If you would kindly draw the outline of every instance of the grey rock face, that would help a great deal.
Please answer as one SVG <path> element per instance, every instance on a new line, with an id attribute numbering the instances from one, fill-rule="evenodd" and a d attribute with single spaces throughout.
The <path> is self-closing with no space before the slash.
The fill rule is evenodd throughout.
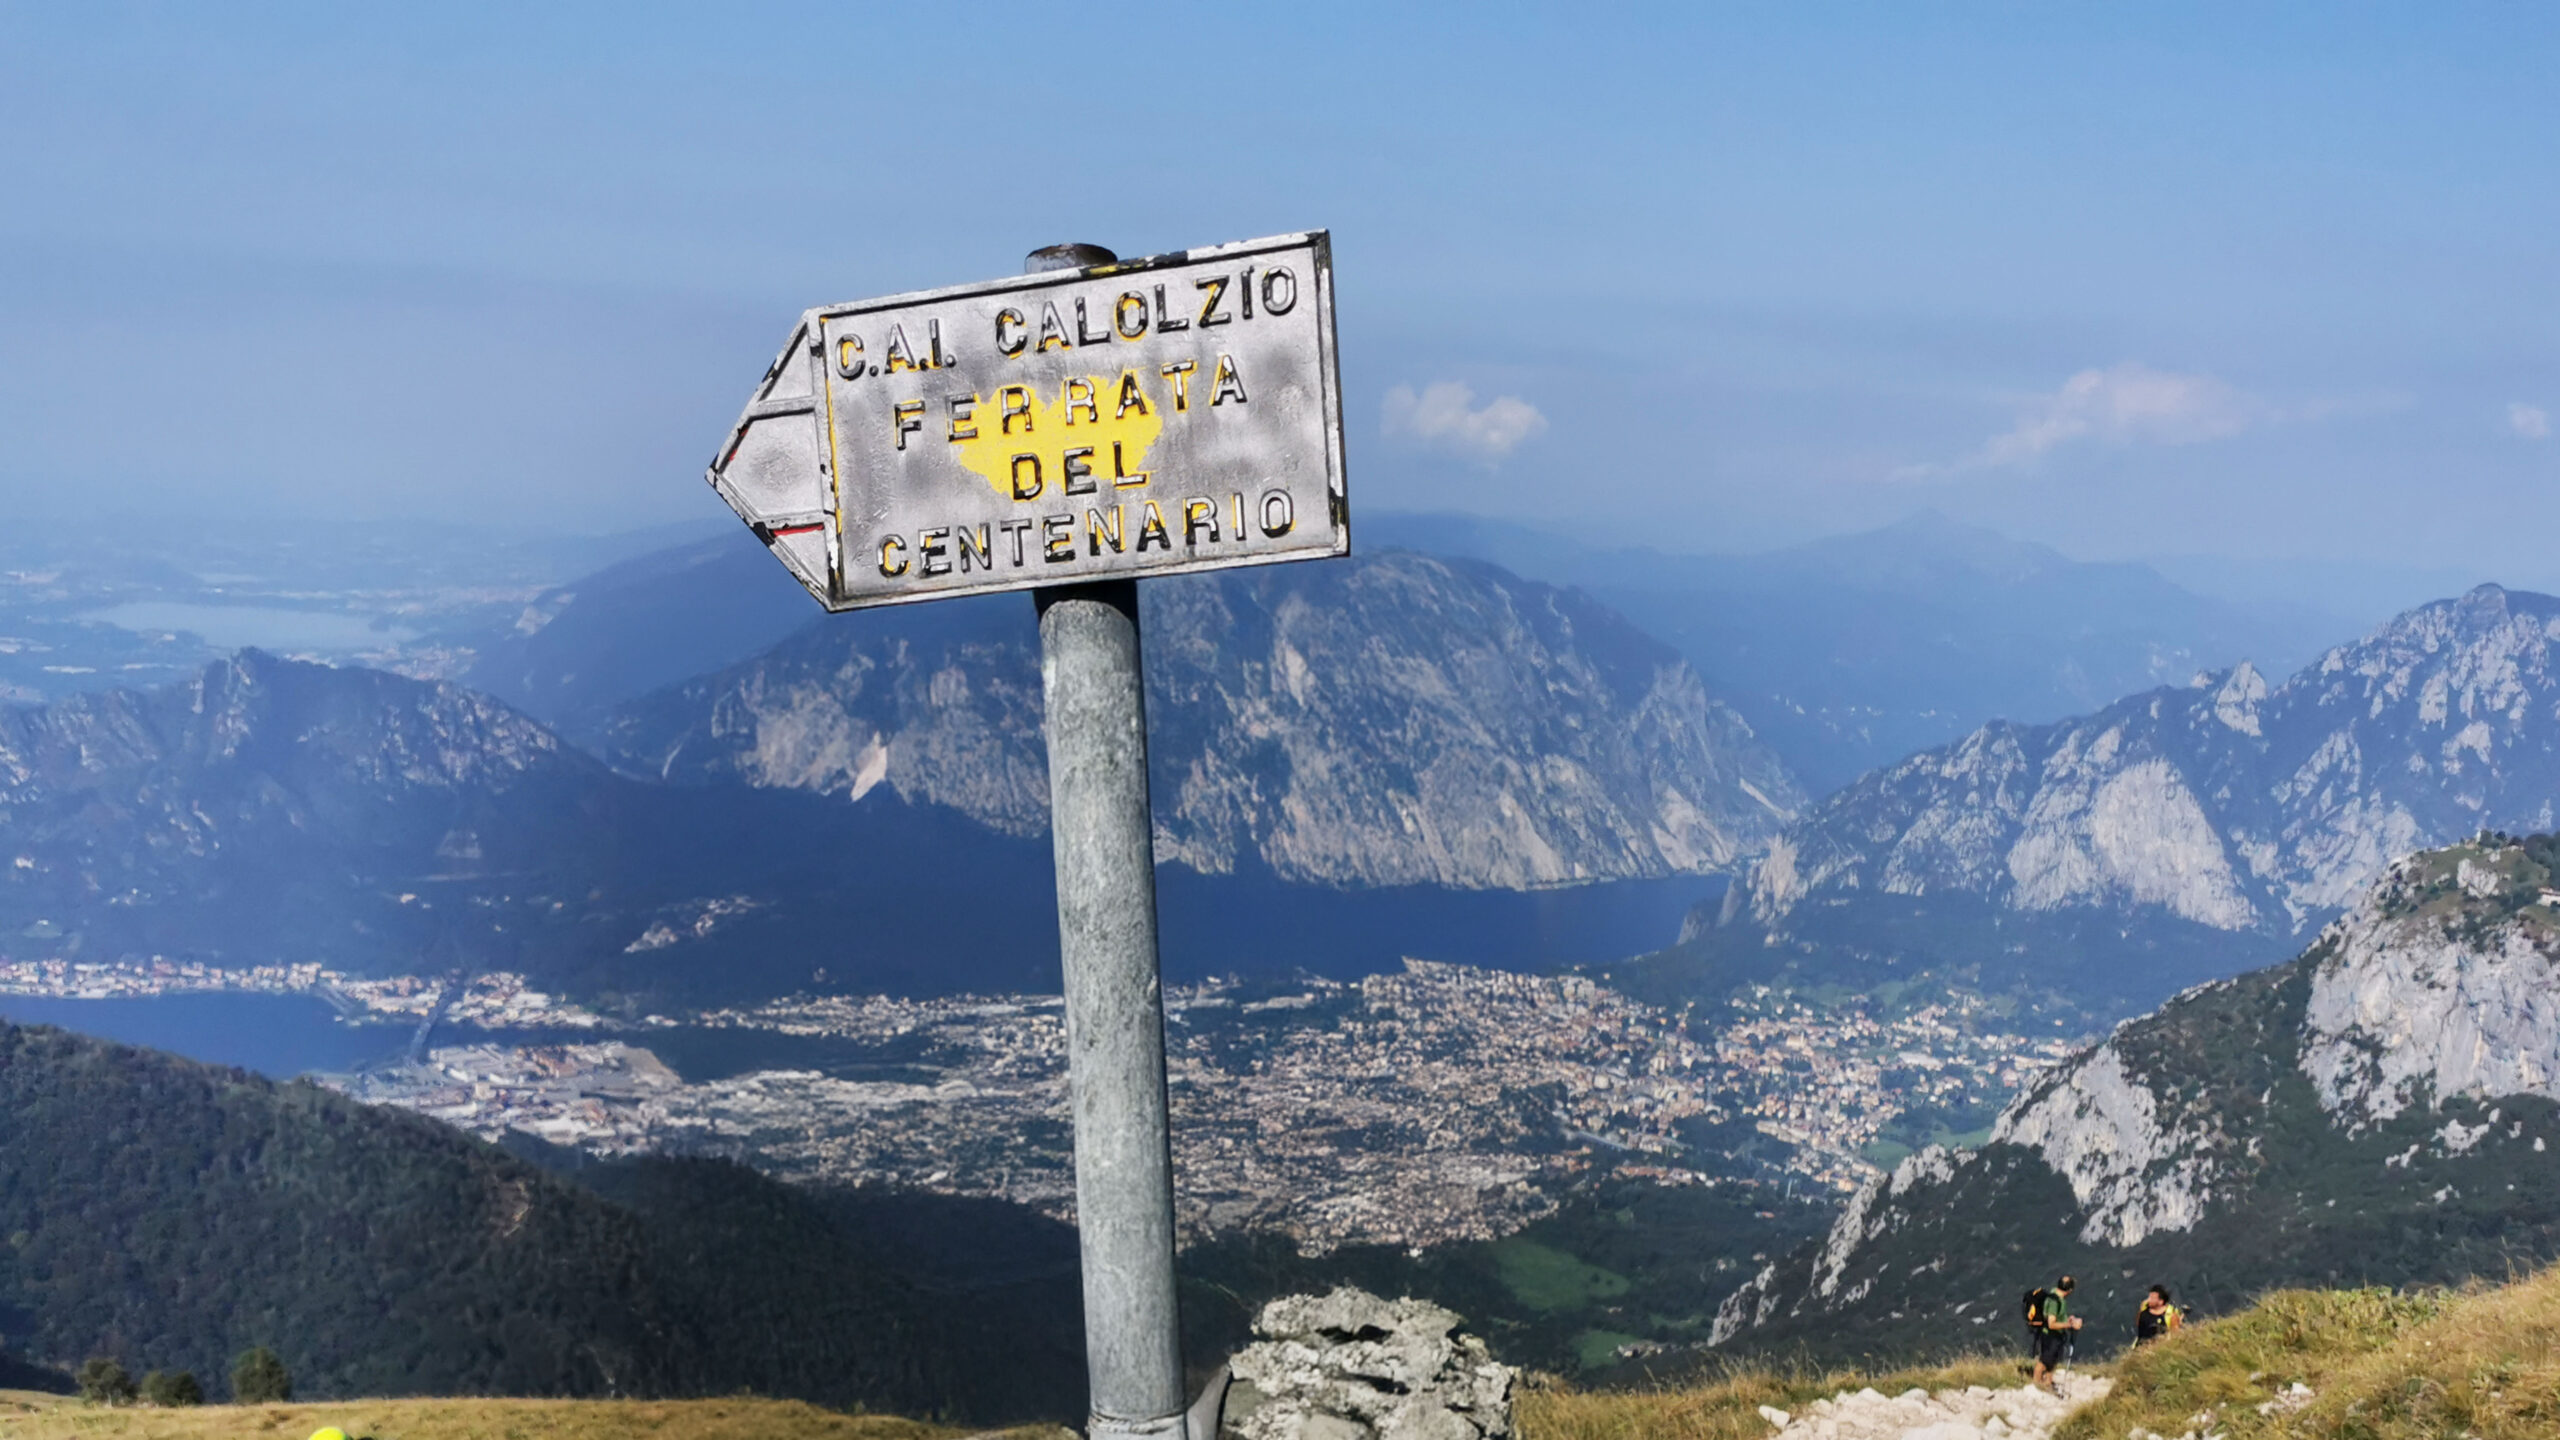
<path id="1" fill-rule="evenodd" d="M 1407 1298 L 1390 1301 L 1346 1285 L 1325 1296 L 1289 1296 L 1266 1305 L 1254 1325 L 1261 1339 L 1233 1359 L 1224 1431 L 1243 1440 L 1502 1440 L 1512 1436 L 1511 1394 L 1518 1372 L 1492 1359 L 1483 1341 L 1460 1330 L 1459 1316 L 1430 1302 Z"/>
<path id="2" fill-rule="evenodd" d="M 1998 724 L 1866 776 L 1791 826 L 1754 870 L 1747 900 L 1755 919 L 1775 924 L 1814 895 L 1967 893 L 2017 911 L 2153 912 L 2227 931 L 2304 932 L 2333 916 L 2394 856 L 2490 828 L 2526 831 L 2550 828 L 2560 784 L 2560 599 L 2487 587 L 2408 612 L 2357 644 L 2339 647 L 2276 686 L 2246 664 L 2188 687 L 2133 696 L 2086 717 L 2038 727 Z"/>
<path id="3" fill-rule="evenodd" d="M 1824 1242 L 1763 1271 L 1720 1308 L 1713 1339 L 1724 1344 L 1771 1326 L 1827 1325 L 1847 1333 L 1986 1301 L 1998 1325 L 2021 1287 L 2066 1269 L 2098 1282 L 2209 1274 L 2234 1295 L 2277 1284 L 2459 1279 L 2560 1253 L 2560 888 L 2560 847 L 2545 839 L 2475 842 L 2395 860 L 2295 961 L 2194 989 L 2116 1031 L 2012 1102 L 1980 1151 L 1922 1150 L 1854 1196 Z"/>
<path id="4" fill-rule="evenodd" d="M 1519 887 L 1715 871 L 1757 852 L 1804 803 L 1793 776 L 1672 652 L 1589 599 L 1480 566 L 1394 552 L 1355 560 L 1161 581 L 1144 588 L 1152 772 L 1159 856 L 1214 875 L 1259 863 L 1284 879 L 1359 886 Z M 907 803 L 950 806 L 1010 835 L 1043 833 L 1047 791 L 1037 644 L 1028 601 L 1008 598 L 841 619 L 808 629 L 759 658 L 624 707 L 604 732 L 609 758 L 629 772 L 682 782 L 793 788 L 861 799 L 883 789 Z"/>
<path id="5" fill-rule="evenodd" d="M 2554 908 L 2525 894 L 2518 918 L 2492 928 L 2463 931 L 2408 902 L 2444 861 L 2419 857 L 2398 864 L 2329 932 L 2327 953 L 2311 972 L 2299 1068 L 2316 1086 L 2322 1106 L 2340 1124 L 2359 1131 L 2447 1098 L 2525 1095 L 2560 1100 L 2560 960 L 2554 957 Z M 2453 860 L 2455 885 L 2473 900 L 2494 903 L 2517 886 L 2512 852 L 2493 850 Z"/>

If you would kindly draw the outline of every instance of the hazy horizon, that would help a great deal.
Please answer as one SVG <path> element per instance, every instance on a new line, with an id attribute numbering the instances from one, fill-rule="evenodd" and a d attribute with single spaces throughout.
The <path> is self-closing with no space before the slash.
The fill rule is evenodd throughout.
<path id="1" fill-rule="evenodd" d="M 1141 9 L 1100 25 L 1025 11 L 982 44 L 916 16 L 819 16 L 777 28 L 660 8 L 193 17 L 85 8 L 0 15 L 0 173 L 18 202 L 0 225 L 0 523 L 132 523 L 143 538 L 210 514 L 262 525 L 422 521 L 594 535 L 720 517 L 699 467 L 802 306 L 1009 273 L 1029 247 L 1072 237 L 1138 254 L 1317 225 L 1335 233 L 1354 513 L 1451 510 L 1687 552 L 1749 552 L 1878 527 L 1925 508 L 2090 560 L 2142 559 L 2295 603 L 2398 602 L 2427 575 L 2560 590 L 2545 534 L 2560 524 L 2560 265 L 2560 105 L 2547 81 L 2560 41 L 2553 12 L 2330 11 L 2304 6 L 2255 11 L 1657 10 L 1588 18 L 1315 8 L 1286 20 Z"/>

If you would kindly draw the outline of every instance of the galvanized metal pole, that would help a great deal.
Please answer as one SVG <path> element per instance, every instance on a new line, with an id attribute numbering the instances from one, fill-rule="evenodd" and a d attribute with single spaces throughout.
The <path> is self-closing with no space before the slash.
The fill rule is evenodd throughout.
<path id="1" fill-rule="evenodd" d="M 1090 1391 L 1089 1437 L 1183 1437 L 1184 1392 L 1174 1274 L 1174 1219 L 1137 584 L 1121 579 L 1037 590 L 1042 659 Z M 1116 258 L 1101 247 L 1062 244 L 1031 253 L 1025 272 L 1079 268 Z"/>

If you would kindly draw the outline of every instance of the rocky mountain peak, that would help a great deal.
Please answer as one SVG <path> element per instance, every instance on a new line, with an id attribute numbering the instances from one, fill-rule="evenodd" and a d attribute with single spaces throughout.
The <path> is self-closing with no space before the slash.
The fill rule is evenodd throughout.
<path id="1" fill-rule="evenodd" d="M 185 683 L 152 691 L 116 690 L 80 694 L 49 705 L 0 708 L 0 806 L 30 806 L 108 785 L 126 785 L 144 771 L 218 768 L 259 772 L 287 795 L 329 784 L 445 790 L 500 784 L 539 768 L 597 768 L 537 723 L 490 699 L 453 685 L 287 660 L 253 649 L 210 663 Z"/>
<path id="2" fill-rule="evenodd" d="M 2230 671 L 2215 696 L 2215 717 L 2230 728 L 2247 735 L 2258 736 L 2262 734 L 2258 716 L 2259 708 L 2270 693 L 2267 683 L 2251 663 L 2244 661 Z"/>
<path id="3" fill-rule="evenodd" d="M 1391 551 L 1342 562 L 1159 581 L 1143 591 L 1158 855 L 1211 875 L 1259 864 L 1282 878 L 1333 884 L 1525 887 L 1719 870 L 1757 851 L 1805 802 L 1792 775 L 1674 653 L 1584 594 L 1524 581 L 1490 565 Z M 1037 642 L 1029 605 L 1015 600 L 866 615 L 812 626 L 758 658 L 623 707 L 604 732 L 608 756 L 625 771 L 679 782 L 796 789 L 950 807 L 1011 835 L 1043 833 L 1047 794 Z"/>
<path id="4" fill-rule="evenodd" d="M 2560 890 L 2552 889 L 2560 849 L 2547 842 L 2481 842 L 2420 854 L 2395 863 L 2324 936 L 2306 998 L 2301 1069 L 2313 1081 L 2324 1109 L 2350 1130 L 2362 1131 L 2410 1110 L 2460 1096 L 2538 1095 L 2560 1101 Z"/>
<path id="5" fill-rule="evenodd" d="M 1792 825 L 1753 872 L 1749 912 L 1774 926 L 1814 893 L 1968 894 L 2009 910 L 2156 913 L 2219 930 L 2306 931 L 2337 913 L 2392 856 L 2491 827 L 2531 831 L 2551 827 L 2560 790 L 2560 600 L 2484 585 L 2462 596 L 2417 608 L 2273 685 L 2248 663 L 2191 686 L 2136 694 L 2087 716 L 2042 726 L 1995 725 L 1862 778 Z"/>

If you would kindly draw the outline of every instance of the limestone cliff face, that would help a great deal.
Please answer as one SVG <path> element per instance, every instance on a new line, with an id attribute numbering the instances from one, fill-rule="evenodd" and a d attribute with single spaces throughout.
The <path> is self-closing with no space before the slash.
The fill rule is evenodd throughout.
<path id="1" fill-rule="evenodd" d="M 2014 910 L 2161 914 L 2223 930 L 2305 931 L 2337 913 L 2393 856 L 2489 828 L 2548 829 L 2560 791 L 2560 599 L 2487 587 L 2414 610 L 2273 686 L 2247 664 L 2189 686 L 2134 696 L 2087 717 L 2038 727 L 1997 724 L 1864 777 L 1786 830 L 1753 872 L 1747 901 L 1756 919 L 1776 924 L 1811 895 L 1968 893 Z"/>
<path id="2" fill-rule="evenodd" d="M 2546 900 L 2549 872 L 2513 848 L 2462 849 L 2397 864 L 2331 932 L 2325 953 L 2310 970 L 2299 1067 L 2315 1086 L 2323 1109 L 2339 1124 L 2358 1133 L 2453 1097 L 2532 1095 L 2560 1101 L 2560 907 Z"/>
<path id="3" fill-rule="evenodd" d="M 1979 1152 L 1923 1151 L 1854 1197 L 1823 1245 L 1763 1273 L 1724 1307 L 1720 1339 L 1783 1323 L 1908 1302 L 1914 1276 L 1991 1281 L 2005 1253 L 2032 1282 L 2041 1268 L 2153 1274 L 2165 1263 L 2245 1288 L 2343 1274 L 2381 1281 L 2457 1276 L 2503 1252 L 2532 1257 L 2560 1248 L 2560 1005 L 2560 840 L 2547 836 L 2423 852 L 2389 865 L 2295 962 L 2193 990 L 2115 1033 L 2011 1103 Z"/>
<path id="4" fill-rule="evenodd" d="M 1718 870 L 1757 852 L 1804 803 L 1792 775 L 1674 654 L 1585 596 L 1520 580 L 1490 566 L 1394 552 L 1359 559 L 1154 582 L 1144 589 L 1151 745 L 1159 856 L 1213 875 L 1260 864 L 1283 878 L 1349 886 L 1525 887 Z M 1047 790 L 1037 640 L 1028 601 L 1005 598 L 846 618 L 809 628 L 759 658 L 623 707 L 603 733 L 609 759 L 627 772 L 680 782 L 781 787 L 951 807 L 1012 835 L 1045 831 Z"/>

